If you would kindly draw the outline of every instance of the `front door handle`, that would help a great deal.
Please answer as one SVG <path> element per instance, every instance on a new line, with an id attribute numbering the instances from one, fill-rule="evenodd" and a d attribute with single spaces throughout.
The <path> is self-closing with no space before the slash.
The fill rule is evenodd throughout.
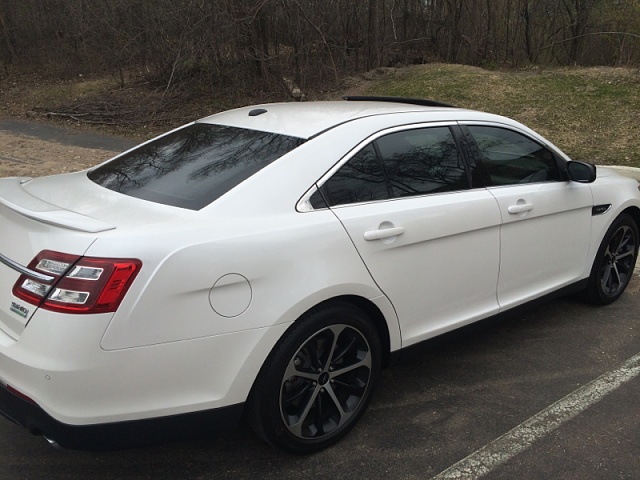
<path id="1" fill-rule="evenodd" d="M 368 241 L 378 240 L 393 237 L 395 237 L 404 233 L 405 229 L 404 227 L 392 227 L 390 228 L 385 228 L 376 230 L 368 231 L 364 232 L 364 239 Z"/>
<path id="2" fill-rule="evenodd" d="M 510 206 L 507 209 L 508 213 L 513 214 L 517 214 L 527 212 L 533 209 L 535 205 L 526 203 L 521 203 L 523 204 L 518 204 Z"/>

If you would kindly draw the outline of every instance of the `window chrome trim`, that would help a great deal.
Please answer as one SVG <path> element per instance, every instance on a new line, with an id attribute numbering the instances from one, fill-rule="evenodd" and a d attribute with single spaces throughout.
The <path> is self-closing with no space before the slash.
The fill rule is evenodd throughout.
<path id="1" fill-rule="evenodd" d="M 459 122 L 452 120 L 429 122 L 424 122 L 400 125 L 384 129 L 374 133 L 359 142 L 340 159 L 313 185 L 305 193 L 295 206 L 297 211 L 303 213 L 334 208 L 335 207 L 312 208 L 310 201 L 310 197 L 330 178 L 346 163 L 365 146 L 383 136 L 401 131 L 413 130 L 426 128 L 451 127 L 458 125 Z M 396 199 L 386 199 L 382 200 L 374 200 L 370 202 L 358 202 L 361 203 L 367 203 L 392 200 Z"/>
<path id="2" fill-rule="evenodd" d="M 296 205 L 296 211 L 302 213 L 306 213 L 315 211 L 320 210 L 327 210 L 327 207 L 318 208 L 314 208 L 311 204 L 310 197 L 319 190 L 315 183 L 301 198 Z"/>
<path id="3" fill-rule="evenodd" d="M 55 280 L 55 277 L 43 274 L 30 269 L 12 260 L 0 253 L 0 262 L 21 274 L 38 281 L 50 284 Z"/>
<path id="4" fill-rule="evenodd" d="M 383 136 L 402 131 L 406 131 L 426 128 L 449 127 L 457 125 L 457 122 L 453 121 L 443 121 L 441 122 L 432 122 L 403 125 L 389 128 L 376 132 L 360 142 L 344 156 L 324 175 L 320 178 L 316 184 L 319 188 L 346 163 L 365 146 Z"/>
<path id="5" fill-rule="evenodd" d="M 389 198 L 350 203 L 340 204 L 330 207 L 332 209 L 338 209 L 356 206 L 369 205 L 369 204 L 405 201 L 422 199 L 436 196 L 453 195 L 458 195 L 470 192 L 476 192 L 480 190 L 487 190 L 487 187 L 477 187 L 479 188 L 446 191 L 433 193 L 425 193 L 417 195 L 408 195 L 406 196 Z"/>

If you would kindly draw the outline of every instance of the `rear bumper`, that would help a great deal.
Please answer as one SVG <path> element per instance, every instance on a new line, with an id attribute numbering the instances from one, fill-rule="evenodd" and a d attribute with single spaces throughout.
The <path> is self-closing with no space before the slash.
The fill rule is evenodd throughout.
<path id="1" fill-rule="evenodd" d="M 110 449 L 150 443 L 161 443 L 177 439 L 222 432 L 236 425 L 256 375 L 273 345 L 287 325 L 116 351 L 105 351 L 99 347 L 99 342 L 110 321 L 110 314 L 75 316 L 39 311 L 17 341 L 0 331 L 0 413 L 30 431 L 42 434 L 62 447 L 92 450 Z"/>
<path id="2" fill-rule="evenodd" d="M 236 427 L 242 415 L 243 404 L 232 405 L 211 410 L 148 419 L 89 425 L 70 425 L 57 421 L 36 404 L 32 403 L 8 390 L 5 386 L 0 385 L 0 413 L 11 421 L 37 435 L 42 435 L 64 448 L 83 450 L 110 450 L 135 446 L 161 443 L 195 437 L 209 437 L 215 434 L 220 434 Z"/>

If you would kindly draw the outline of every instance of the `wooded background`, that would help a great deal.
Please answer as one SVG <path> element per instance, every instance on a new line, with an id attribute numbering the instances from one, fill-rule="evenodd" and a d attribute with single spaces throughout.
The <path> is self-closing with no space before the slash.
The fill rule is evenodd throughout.
<path id="1" fill-rule="evenodd" d="M 206 90 L 226 88 L 274 90 L 282 88 L 283 79 L 291 79 L 303 89 L 338 83 L 344 76 L 381 67 L 433 62 L 459 63 L 489 67 L 540 65 L 640 65 L 640 0 L 211 0 L 0 0 L 0 77 L 16 72 L 34 71 L 51 76 L 74 76 L 92 73 L 110 73 L 123 86 L 128 80 L 127 72 L 134 70 L 167 89 L 186 84 Z"/>

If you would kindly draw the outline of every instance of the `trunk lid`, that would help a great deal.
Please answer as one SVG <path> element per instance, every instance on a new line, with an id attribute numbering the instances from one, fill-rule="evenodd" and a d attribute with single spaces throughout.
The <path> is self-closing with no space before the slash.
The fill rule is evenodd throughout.
<path id="1" fill-rule="evenodd" d="M 114 225 L 55 205 L 29 193 L 25 188 L 30 180 L 18 178 L 2 178 L 0 182 L 0 329 L 13 339 L 17 340 L 38 307 L 15 297 L 11 291 L 20 275 L 19 268 L 26 267 L 41 250 L 54 250 L 67 253 L 82 255 L 96 239 L 98 233 L 115 229 Z"/>
<path id="2" fill-rule="evenodd" d="M 100 238 L 103 246 L 112 245 L 113 249 L 106 248 L 109 252 L 97 256 L 112 255 L 128 258 L 128 241 L 132 235 L 146 235 L 153 241 L 162 237 L 162 232 L 175 229 L 177 225 L 198 225 L 203 220 L 201 212 L 172 207 L 127 196 L 107 189 L 91 181 L 85 171 L 32 179 L 26 178 L 0 178 L 0 329 L 12 338 L 17 340 L 38 307 L 14 296 L 12 290 L 20 275 L 16 268 L 25 267 L 44 249 L 74 255 L 97 255 L 88 251 Z"/>

